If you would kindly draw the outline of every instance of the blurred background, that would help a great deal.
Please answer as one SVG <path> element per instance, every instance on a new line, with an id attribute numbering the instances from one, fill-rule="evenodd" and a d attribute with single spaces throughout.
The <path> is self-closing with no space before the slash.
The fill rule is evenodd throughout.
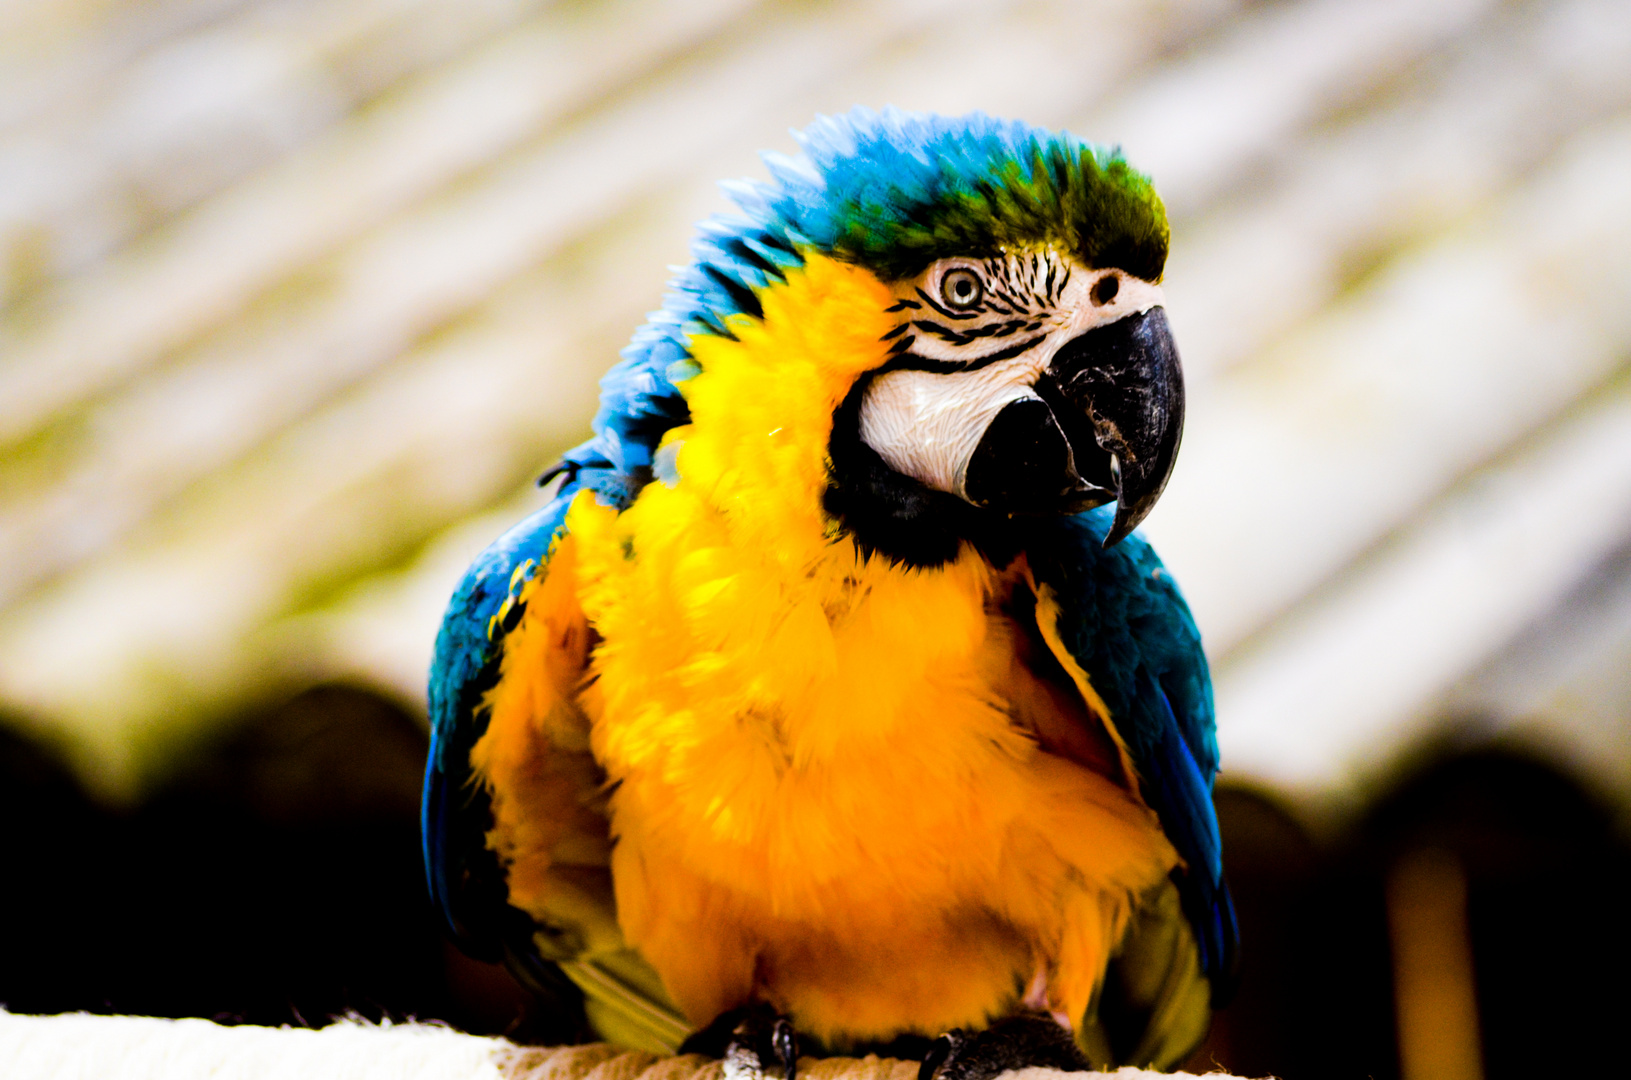
<path id="1" fill-rule="evenodd" d="M 1631 5 L 1622 0 L 602 0 L 0 0 L 0 806 L 0 1002 L 19 1012 L 89 1009 L 312 1024 L 347 1010 L 547 1038 L 550 1028 L 501 972 L 462 959 L 441 944 L 419 881 L 415 811 L 424 750 L 423 678 L 442 604 L 471 556 L 542 499 L 531 478 L 586 433 L 599 377 L 684 259 L 693 221 L 726 207 L 715 180 L 761 173 L 755 151 L 795 149 L 787 129 L 858 104 L 1012 116 L 1122 146 L 1164 193 L 1174 226 L 1167 304 L 1188 372 L 1190 416 L 1178 472 L 1145 528 L 1188 593 L 1215 665 L 1224 765 L 1218 800 L 1248 948 L 1243 991 L 1190 1066 L 1278 1076 L 1460 1080 L 1627 1065 L 1631 806 Z"/>

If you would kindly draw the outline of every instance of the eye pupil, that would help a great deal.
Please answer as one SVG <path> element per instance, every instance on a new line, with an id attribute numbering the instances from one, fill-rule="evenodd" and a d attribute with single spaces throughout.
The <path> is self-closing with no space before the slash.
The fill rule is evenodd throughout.
<path id="1" fill-rule="evenodd" d="M 1091 291 L 1092 300 L 1097 305 L 1103 305 L 1113 300 L 1119 291 L 1119 276 L 1112 273 L 1105 276 L 1095 283 Z"/>
<path id="2" fill-rule="evenodd" d="M 969 308 L 979 303 L 983 295 L 983 284 L 975 273 L 966 269 L 958 269 L 948 272 L 943 279 L 940 290 L 943 299 L 951 306 L 961 308 Z"/>

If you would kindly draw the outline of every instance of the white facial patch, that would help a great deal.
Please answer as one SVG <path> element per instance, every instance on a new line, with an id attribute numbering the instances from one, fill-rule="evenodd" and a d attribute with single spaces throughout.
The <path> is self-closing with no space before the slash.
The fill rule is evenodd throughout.
<path id="1" fill-rule="evenodd" d="M 891 468 L 939 490 L 964 497 L 964 481 L 969 460 L 991 421 L 1002 408 L 1019 399 L 1036 397 L 1031 388 L 1045 363 L 1030 353 L 971 371 L 946 373 L 911 370 L 894 370 L 875 379 L 863 399 L 860 416 L 860 436 Z"/>
<path id="2" fill-rule="evenodd" d="M 934 264 L 920 276 L 895 287 L 908 340 L 899 368 L 876 377 L 865 392 L 859 417 L 861 438 L 894 470 L 941 491 L 963 497 L 968 464 L 992 420 L 1008 404 L 1037 396 L 1032 388 L 1063 343 L 1095 327 L 1146 311 L 1162 302 L 1160 286 L 1113 270 L 1090 270 L 1056 252 L 1046 251 L 981 260 L 948 258 Z M 914 358 L 939 371 L 912 369 Z"/>

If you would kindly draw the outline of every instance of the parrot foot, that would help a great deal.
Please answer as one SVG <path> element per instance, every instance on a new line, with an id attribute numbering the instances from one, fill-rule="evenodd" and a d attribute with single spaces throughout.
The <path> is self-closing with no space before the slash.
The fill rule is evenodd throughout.
<path id="1" fill-rule="evenodd" d="M 767 1004 L 758 1003 L 727 1010 L 706 1027 L 688 1037 L 679 1049 L 680 1053 L 699 1053 L 721 1058 L 725 1080 L 762 1080 L 778 1074 L 784 1080 L 797 1080 L 798 1041 L 792 1024 Z"/>
<path id="2" fill-rule="evenodd" d="M 999 1019 L 983 1030 L 971 1033 L 956 1029 L 940 1036 L 924 1057 L 918 1073 L 918 1080 L 987 1080 L 1009 1070 L 1035 1066 L 1068 1071 L 1091 1071 L 1093 1066 L 1077 1046 L 1071 1033 L 1046 1013 L 1026 1012 Z"/>

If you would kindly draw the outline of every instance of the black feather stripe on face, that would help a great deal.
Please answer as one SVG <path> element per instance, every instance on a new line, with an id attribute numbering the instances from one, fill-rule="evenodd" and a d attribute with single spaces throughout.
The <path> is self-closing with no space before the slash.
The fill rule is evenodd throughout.
<path id="1" fill-rule="evenodd" d="M 896 366 L 917 365 L 932 371 L 975 370 L 990 363 L 1015 356 L 1039 343 L 1062 314 L 1063 290 L 1071 278 L 1070 255 L 1046 248 L 979 259 L 951 259 L 931 267 L 915 280 L 897 284 L 897 299 L 885 312 L 902 315 L 902 323 L 883 338 L 892 341 L 908 325 L 920 339 L 944 347 L 929 350 L 934 356 L 903 356 Z M 953 274 L 974 274 L 980 281 L 976 297 L 965 307 L 937 294 L 946 290 L 945 282 Z M 983 346 L 990 350 L 964 359 L 946 355 L 946 350 L 964 350 L 978 354 Z"/>

